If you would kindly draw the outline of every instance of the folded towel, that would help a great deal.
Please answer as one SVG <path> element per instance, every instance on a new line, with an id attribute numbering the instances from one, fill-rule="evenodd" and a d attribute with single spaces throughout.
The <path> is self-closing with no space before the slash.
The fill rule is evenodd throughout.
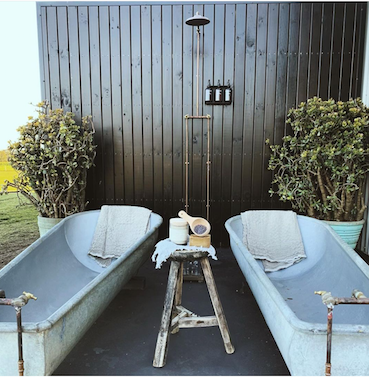
<path id="1" fill-rule="evenodd" d="M 96 227 L 89 254 L 94 257 L 98 263 L 104 267 L 110 266 L 112 258 L 118 258 L 141 238 L 146 234 L 148 228 L 151 211 L 143 207 L 129 206 L 102 206 L 98 221 Z"/>
<path id="2" fill-rule="evenodd" d="M 254 257 L 263 261 L 264 268 L 266 272 L 276 271 L 290 266 L 306 257 L 296 214 L 292 211 L 286 211 L 263 210 L 259 211 L 247 211 L 241 214 L 243 226 L 243 242 L 247 248 Z"/>

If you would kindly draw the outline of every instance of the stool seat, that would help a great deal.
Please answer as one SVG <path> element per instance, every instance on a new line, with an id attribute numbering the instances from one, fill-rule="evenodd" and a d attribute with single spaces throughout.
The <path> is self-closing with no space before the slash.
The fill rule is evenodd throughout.
<path id="1" fill-rule="evenodd" d="M 195 250 L 197 251 L 189 250 L 177 250 L 171 254 L 170 259 L 170 260 L 183 261 L 191 261 L 198 260 L 209 255 L 207 251 L 201 251 Z"/>
<path id="2" fill-rule="evenodd" d="M 231 355 L 235 350 L 231 342 L 229 329 L 215 283 L 208 257 L 208 251 L 178 250 L 170 255 L 171 262 L 165 299 L 161 322 L 157 340 L 153 363 L 153 367 L 164 367 L 166 360 L 170 333 L 174 334 L 178 332 L 180 328 L 206 327 L 213 326 L 218 326 L 222 337 L 226 352 Z M 186 261 L 193 261 L 198 259 L 201 265 L 215 315 L 211 316 L 199 316 L 181 305 L 182 298 L 183 278 L 183 263 Z"/>

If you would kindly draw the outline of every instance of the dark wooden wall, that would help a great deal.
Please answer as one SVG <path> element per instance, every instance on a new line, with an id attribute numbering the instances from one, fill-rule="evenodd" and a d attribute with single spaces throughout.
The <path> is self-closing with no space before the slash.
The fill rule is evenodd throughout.
<path id="1" fill-rule="evenodd" d="M 211 217 L 214 243 L 228 242 L 223 224 L 226 219 L 247 209 L 279 208 L 278 198 L 270 198 L 268 193 L 272 176 L 267 169 L 269 154 L 265 139 L 278 143 L 286 132 L 285 119 L 287 110 L 312 96 L 345 100 L 360 95 L 365 27 L 366 3 L 236 3 L 152 4 L 55 2 L 51 3 L 38 3 L 42 88 L 43 97 L 50 100 L 53 108 L 60 107 L 75 113 L 77 118 L 92 114 L 96 130 L 97 155 L 95 169 L 90 173 L 88 195 L 92 209 L 105 204 L 136 204 L 151 208 L 165 218 L 162 235 L 166 236 L 166 222 L 184 207 L 184 114 L 196 114 L 196 29 L 186 25 L 185 20 L 197 11 L 210 19 L 211 23 L 201 28 L 200 61 L 200 114 L 211 114 L 211 134 L 207 135 L 206 122 L 197 120 L 190 123 L 190 214 L 205 216 L 206 150 L 207 137 L 211 138 Z M 231 82 L 233 89 L 233 103 L 229 106 L 205 106 L 203 95 L 209 79 L 212 84 Z"/>

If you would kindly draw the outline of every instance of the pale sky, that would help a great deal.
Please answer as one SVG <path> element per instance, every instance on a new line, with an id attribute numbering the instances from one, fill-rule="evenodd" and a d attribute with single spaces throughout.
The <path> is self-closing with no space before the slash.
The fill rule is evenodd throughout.
<path id="1" fill-rule="evenodd" d="M 28 115 L 35 115 L 34 108 L 30 103 L 36 104 L 41 101 L 37 27 L 36 1 L 30 1 L 26 2 L 20 1 L 0 1 L 0 150 L 6 149 L 8 144 L 7 140 L 14 140 L 18 139 L 18 134 L 16 130 L 19 126 L 26 123 Z"/>

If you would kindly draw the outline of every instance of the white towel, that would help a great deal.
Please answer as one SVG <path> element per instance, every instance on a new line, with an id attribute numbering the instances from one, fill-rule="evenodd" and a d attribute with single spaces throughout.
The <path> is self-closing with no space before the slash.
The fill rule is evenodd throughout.
<path id="1" fill-rule="evenodd" d="M 296 214 L 292 211 L 259 210 L 261 211 L 247 211 L 241 214 L 243 226 L 243 242 L 247 248 L 254 257 L 263 261 L 264 268 L 266 272 L 277 271 L 290 266 L 306 257 Z"/>
<path id="2" fill-rule="evenodd" d="M 152 261 L 155 262 L 156 260 L 156 269 L 160 269 L 163 263 L 176 251 L 184 250 L 193 251 L 202 251 L 206 252 L 215 260 L 217 260 L 216 253 L 213 245 L 208 248 L 197 246 L 180 245 L 173 243 L 170 239 L 166 239 L 158 242 L 156 245 L 156 249 L 152 256 Z"/>
<path id="3" fill-rule="evenodd" d="M 94 257 L 98 263 L 104 267 L 110 266 L 112 258 L 118 258 L 141 238 L 146 234 L 148 228 L 150 215 L 152 211 L 143 207 L 129 206 L 102 206 L 99 216 L 89 254 Z"/>

